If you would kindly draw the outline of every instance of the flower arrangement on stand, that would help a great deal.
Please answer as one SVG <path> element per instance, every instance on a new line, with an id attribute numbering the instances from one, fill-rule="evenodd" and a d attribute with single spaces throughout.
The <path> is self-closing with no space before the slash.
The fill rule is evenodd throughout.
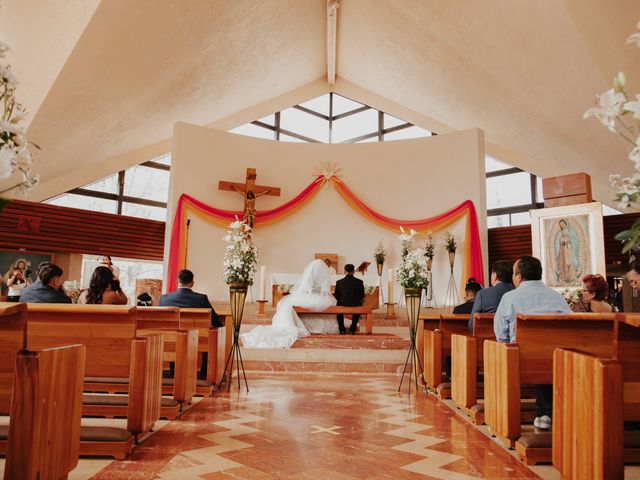
<path id="1" fill-rule="evenodd" d="M 290 294 L 293 287 L 293 284 L 279 284 L 277 288 L 278 292 L 282 295 L 286 295 Z"/>
<path id="2" fill-rule="evenodd" d="M 457 242 L 454 235 L 450 232 L 445 232 L 445 243 L 444 248 L 448 253 L 450 265 L 450 277 L 445 296 L 444 305 L 455 305 L 459 299 L 458 298 L 457 286 L 455 280 L 454 272 L 455 256 L 457 248 Z"/>
<path id="3" fill-rule="evenodd" d="M 431 231 L 429 231 L 427 235 L 427 239 L 425 245 L 425 255 L 427 259 L 427 268 L 429 272 L 430 282 L 429 286 L 425 292 L 426 306 L 430 307 L 433 300 L 433 293 L 432 270 L 433 258 L 435 257 L 436 243 L 434 239 Z M 435 301 L 433 306 L 436 306 Z"/>
<path id="4" fill-rule="evenodd" d="M 423 289 L 429 288 L 429 271 L 427 267 L 427 263 L 426 250 L 418 248 L 407 251 L 403 257 L 400 265 L 397 269 L 397 278 L 400 284 L 403 286 L 407 310 L 407 314 L 409 325 L 410 340 L 411 342 L 409 352 L 404 366 L 403 373 L 398 390 L 400 391 L 408 364 L 409 366 L 409 394 L 411 390 L 411 375 L 415 374 L 415 379 L 416 393 L 418 389 L 418 376 L 421 376 L 423 371 L 421 361 L 416 352 L 416 340 L 419 315 Z"/>
<path id="5" fill-rule="evenodd" d="M 67 296 L 71 299 L 74 304 L 78 303 L 78 300 L 81 293 L 81 286 L 79 281 L 75 280 L 70 280 L 63 283 L 62 287 Z"/>
<path id="6" fill-rule="evenodd" d="M 415 229 L 410 229 L 408 234 L 406 233 L 403 227 L 400 227 L 401 233 L 398 237 L 401 243 L 401 257 L 404 258 L 413 247 L 413 238 L 416 234 Z"/>
<path id="7" fill-rule="evenodd" d="M 17 171 L 21 175 L 15 184 L 0 191 L 0 195 L 16 190 L 24 193 L 38 184 L 39 176 L 31 172 L 32 158 L 29 147 L 40 148 L 35 144 L 27 140 L 25 127 L 19 125 L 26 117 L 26 111 L 24 106 L 17 102 L 15 95 L 17 80 L 11 71 L 10 64 L 0 63 L 0 100 L 3 109 L 0 121 L 0 181 L 9 178 Z M 3 60 L 10 49 L 6 44 L 0 42 L 0 60 Z"/>
<path id="8" fill-rule="evenodd" d="M 232 347 L 226 362 L 224 372 L 228 372 L 228 383 L 227 390 L 230 391 L 233 372 L 233 365 L 235 360 L 238 379 L 238 389 L 240 389 L 240 371 L 242 371 L 247 392 L 249 391 L 246 376 L 243 365 L 239 342 L 239 337 L 243 313 L 248 287 L 253 284 L 258 258 L 257 249 L 252 240 L 252 231 L 251 226 L 237 219 L 229 225 L 229 230 L 223 238 L 227 244 L 223 263 L 224 269 L 224 278 L 229 287 L 230 293 L 230 304 L 234 330 Z M 225 379 L 222 378 L 219 387 Z"/>
<path id="9" fill-rule="evenodd" d="M 380 302 L 384 305 L 384 299 L 382 285 L 382 280 L 381 280 L 383 269 L 384 264 L 387 253 L 382 240 L 380 240 L 375 247 L 373 255 L 376 262 L 377 271 L 378 277 L 378 284 L 380 295 Z"/>
<path id="10" fill-rule="evenodd" d="M 630 98 L 626 90 L 626 78 L 623 72 L 619 72 L 613 79 L 613 87 L 600 95 L 596 95 L 596 106 L 588 109 L 584 114 L 583 118 L 595 117 L 610 131 L 616 134 L 629 144 L 629 151 L 628 158 L 634 165 L 636 173 L 629 177 L 623 177 L 617 174 L 610 175 L 610 184 L 617 189 L 616 198 L 619 208 L 627 208 L 632 205 L 640 205 L 640 93 Z M 623 243 L 623 254 L 640 245 L 640 218 L 634 222 L 629 230 L 622 231 L 614 237 Z M 635 32 L 628 37 L 626 43 L 640 47 L 640 32 Z M 636 26 L 640 31 L 640 21 Z"/>

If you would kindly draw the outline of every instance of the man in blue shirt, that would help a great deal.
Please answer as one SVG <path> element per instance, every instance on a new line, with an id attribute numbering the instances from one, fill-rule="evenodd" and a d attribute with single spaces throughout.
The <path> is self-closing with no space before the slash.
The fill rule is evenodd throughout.
<path id="1" fill-rule="evenodd" d="M 24 289 L 21 293 L 19 301 L 27 303 L 72 303 L 70 298 L 61 290 L 63 270 L 58 266 L 48 262 L 44 262 L 38 266 L 37 277 L 39 278 L 32 284 Z"/>
<path id="2" fill-rule="evenodd" d="M 542 267 L 539 259 L 529 256 L 522 256 L 513 265 L 513 283 L 516 288 L 504 294 L 496 311 L 494 319 L 494 331 L 498 341 L 508 343 L 515 342 L 515 321 L 517 313 L 533 314 L 570 313 L 571 311 L 565 299 L 556 291 L 545 286 L 541 280 L 542 276 Z M 551 428 L 552 401 L 553 393 L 551 385 L 536 385 L 536 418 L 533 423 L 537 428 L 546 429 Z"/>
<path id="3" fill-rule="evenodd" d="M 471 317 L 469 321 L 469 329 L 473 334 L 473 315 L 476 313 L 495 313 L 498 306 L 504 294 L 513 289 L 512 280 L 513 267 L 512 263 L 505 261 L 497 261 L 492 265 L 491 282 L 491 287 L 479 291 L 476 296 L 471 313 Z"/>

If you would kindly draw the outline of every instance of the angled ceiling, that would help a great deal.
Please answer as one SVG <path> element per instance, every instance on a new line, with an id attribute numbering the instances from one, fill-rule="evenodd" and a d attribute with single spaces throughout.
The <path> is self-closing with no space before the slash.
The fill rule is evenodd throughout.
<path id="1" fill-rule="evenodd" d="M 245 0 L 223 1 L 180 0 L 91 1 L 79 0 L 8 0 L 0 15 L 0 29 L 15 52 L 14 70 L 24 80 L 17 93 L 35 114 L 29 128 L 29 139 L 44 146 L 37 165 L 43 184 L 31 193 L 31 199 L 40 200 L 96 179 L 91 177 L 96 166 L 108 164 L 109 160 L 169 139 L 175 121 L 210 124 L 326 76 L 326 0 Z M 488 148 L 501 152 L 503 160 L 543 176 L 584 170 L 593 175 L 595 196 L 607 201 L 613 194 L 607 183 L 608 173 L 631 171 L 624 144 L 594 121 L 582 121 L 582 113 L 593 103 L 594 94 L 607 90 L 610 76 L 623 67 L 630 78 L 630 92 L 640 85 L 639 50 L 623 44 L 636 25 L 632 0 L 621 0 L 604 8 L 601 0 L 519 1 L 486 0 L 482 2 L 441 0 L 341 0 L 338 21 L 337 76 L 456 130 L 478 126 L 485 131 Z M 87 172 L 70 180 L 67 174 L 72 170 Z"/>

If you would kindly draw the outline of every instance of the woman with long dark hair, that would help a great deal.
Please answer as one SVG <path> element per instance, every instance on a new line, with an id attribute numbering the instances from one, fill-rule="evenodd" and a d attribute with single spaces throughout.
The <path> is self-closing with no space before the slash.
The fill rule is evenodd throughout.
<path id="1" fill-rule="evenodd" d="M 89 287 L 79 298 L 78 303 L 85 304 L 113 304 L 120 305 L 127 304 L 128 299 L 120 287 L 119 281 L 114 276 L 113 272 L 107 267 L 103 266 L 99 266 L 94 271 L 91 278 Z"/>

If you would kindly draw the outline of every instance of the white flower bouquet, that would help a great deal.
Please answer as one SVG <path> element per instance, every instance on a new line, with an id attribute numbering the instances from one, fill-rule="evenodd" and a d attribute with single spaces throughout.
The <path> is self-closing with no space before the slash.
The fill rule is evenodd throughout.
<path id="1" fill-rule="evenodd" d="M 414 229 L 410 229 L 409 233 L 406 233 L 403 227 L 401 225 L 400 229 L 401 233 L 398 237 L 401 243 L 401 257 L 404 258 L 413 247 L 413 238 L 416 233 Z"/>
<path id="2" fill-rule="evenodd" d="M 26 129 L 19 124 L 26 118 L 26 109 L 16 101 L 15 94 L 17 80 L 11 71 L 10 65 L 0 63 L 0 102 L 2 109 L 0 120 L 0 181 L 8 178 L 17 170 L 20 174 L 20 179 L 15 185 L 0 191 L 0 195 L 15 189 L 25 191 L 34 187 L 38 182 L 39 176 L 31 174 L 32 159 L 29 146 L 40 148 L 33 143 L 28 141 L 26 137 Z M 9 48 L 6 44 L 0 42 L 0 59 L 4 59 Z"/>
<path id="3" fill-rule="evenodd" d="M 445 235 L 445 250 L 450 253 L 455 253 L 457 249 L 457 242 L 454 236 L 451 232 L 446 232 Z"/>
<path id="4" fill-rule="evenodd" d="M 278 285 L 277 289 L 280 294 L 285 295 L 289 294 L 293 288 L 293 285 L 291 284 L 281 284 L 279 285 Z"/>
<path id="5" fill-rule="evenodd" d="M 377 264 L 383 264 L 385 260 L 387 253 L 382 240 L 380 240 L 376 246 L 374 250 L 374 257 Z"/>
<path id="6" fill-rule="evenodd" d="M 640 204 L 640 95 L 636 94 L 634 99 L 629 97 L 626 90 L 626 78 L 623 72 L 619 72 L 613 79 L 613 87 L 602 94 L 596 96 L 596 106 L 587 110 L 584 114 L 583 118 L 595 117 L 609 130 L 624 139 L 630 145 L 628 157 L 635 167 L 636 173 L 629 177 L 623 177 L 619 175 L 610 175 L 610 184 L 617 189 L 616 198 L 619 208 L 626 208 L 633 204 Z M 614 237 L 623 243 L 623 254 L 640 244 L 640 219 L 634 223 L 630 229 L 621 232 Z M 626 43 L 634 43 L 640 48 L 640 31 L 629 36 Z M 640 21 L 636 26 L 640 30 Z"/>
<path id="7" fill-rule="evenodd" d="M 370 295 L 374 294 L 376 287 L 377 286 L 369 285 L 365 285 L 364 287 L 365 295 Z"/>
<path id="8" fill-rule="evenodd" d="M 79 281 L 75 280 L 70 280 L 63 283 L 62 287 L 67 296 L 71 299 L 74 304 L 78 302 L 79 297 L 81 293 L 81 286 Z"/>
<path id="9" fill-rule="evenodd" d="M 257 263 L 257 247 L 252 243 L 251 232 L 251 228 L 245 223 L 237 219 L 229 225 L 229 230 L 223 239 L 227 242 L 223 264 L 224 268 L 224 279 L 227 284 L 245 284 L 252 285 Z"/>
<path id="10" fill-rule="evenodd" d="M 427 288 L 429 284 L 429 273 L 427 267 L 427 258 L 424 249 L 418 248 L 407 252 L 397 270 L 396 275 L 399 282 L 404 288 Z"/>

